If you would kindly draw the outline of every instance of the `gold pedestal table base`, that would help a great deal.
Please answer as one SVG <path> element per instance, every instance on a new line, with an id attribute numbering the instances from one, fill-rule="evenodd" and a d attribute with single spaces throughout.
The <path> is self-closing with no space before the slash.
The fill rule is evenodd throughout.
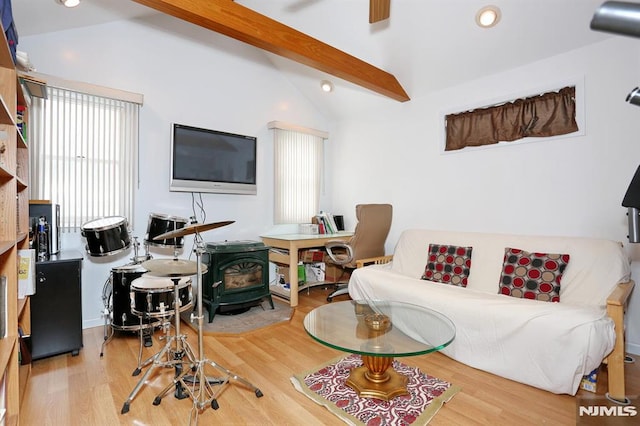
<path id="1" fill-rule="evenodd" d="M 371 398 L 375 398 L 387 401 L 391 400 L 396 397 L 409 394 L 407 390 L 407 377 L 396 372 L 392 367 L 393 357 L 362 356 L 363 366 L 352 369 L 349 377 L 346 382 L 346 385 L 352 388 L 360 397 Z"/>

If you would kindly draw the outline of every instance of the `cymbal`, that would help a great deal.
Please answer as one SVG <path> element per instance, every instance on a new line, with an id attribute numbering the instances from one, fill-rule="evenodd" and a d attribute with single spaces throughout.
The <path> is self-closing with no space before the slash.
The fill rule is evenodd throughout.
<path id="1" fill-rule="evenodd" d="M 202 232 L 221 227 L 229 225 L 236 221 L 223 221 L 221 222 L 217 222 L 205 224 L 191 224 L 181 228 L 161 234 L 153 238 L 153 240 L 162 240 L 185 236 Z"/>
<path id="2" fill-rule="evenodd" d="M 149 275 L 161 277 L 180 277 L 196 275 L 197 273 L 197 263 L 198 262 L 173 258 L 174 259 L 154 259 L 148 260 L 142 263 L 142 267 L 148 270 Z M 207 266 L 201 263 L 201 272 L 204 273 L 207 271 Z"/>

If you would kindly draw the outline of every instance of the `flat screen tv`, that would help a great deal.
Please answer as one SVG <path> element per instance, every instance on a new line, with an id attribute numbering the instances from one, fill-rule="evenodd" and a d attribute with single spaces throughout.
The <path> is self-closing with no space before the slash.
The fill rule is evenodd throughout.
<path id="1" fill-rule="evenodd" d="M 219 193 L 240 194 L 257 194 L 256 172 L 257 138 L 253 137 L 194 127 L 174 123 L 172 127 L 171 148 L 171 170 L 170 191 Z"/>

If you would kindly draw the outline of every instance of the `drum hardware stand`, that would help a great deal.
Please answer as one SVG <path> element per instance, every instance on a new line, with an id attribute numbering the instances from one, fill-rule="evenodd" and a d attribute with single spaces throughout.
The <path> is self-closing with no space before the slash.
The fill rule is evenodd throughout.
<path id="1" fill-rule="evenodd" d="M 144 362 L 141 361 L 142 355 L 142 349 L 143 343 L 142 338 L 142 334 L 140 334 L 140 347 L 138 357 L 138 363 L 137 367 L 132 374 L 133 377 L 139 375 L 142 369 L 152 363 L 155 355 L 153 355 L 145 360 Z M 160 312 L 160 313 L 163 318 L 163 320 L 160 326 L 163 328 L 164 336 L 159 337 L 159 340 L 164 340 L 169 338 L 169 332 L 171 325 L 170 323 L 171 319 L 171 313 L 166 313 L 163 305 Z M 141 314 L 140 319 L 141 328 L 143 324 L 143 317 Z M 169 359 L 169 353 L 167 353 Z"/>
<path id="2" fill-rule="evenodd" d="M 134 242 L 132 243 L 134 250 L 134 255 L 132 259 L 133 260 L 132 264 L 139 264 L 143 262 L 152 258 L 152 257 L 149 253 L 149 247 L 148 242 L 145 241 L 144 246 L 145 252 L 144 256 L 138 256 L 140 243 L 138 241 L 138 237 L 133 237 Z"/>
<path id="3" fill-rule="evenodd" d="M 103 342 L 101 346 L 100 357 L 103 357 L 104 347 L 110 342 L 114 335 L 114 329 L 110 325 L 109 320 L 111 313 L 108 302 L 110 297 L 111 297 L 112 289 L 110 293 L 107 289 L 107 283 L 111 281 L 111 277 L 109 277 L 105 283 L 103 288 L 103 292 L 102 296 L 103 304 L 105 308 L 102 312 L 103 317 L 104 315 L 103 338 Z"/>
<path id="4" fill-rule="evenodd" d="M 198 287 L 197 294 L 198 316 L 191 315 L 191 321 L 198 319 L 198 356 L 191 369 L 193 374 L 188 376 L 186 371 L 174 378 L 174 384 L 182 384 L 193 401 L 193 405 L 192 416 L 195 412 L 197 424 L 198 413 L 203 410 L 209 405 L 216 410 L 219 408 L 217 397 L 222 391 L 225 385 L 230 383 L 230 379 L 234 379 L 252 390 L 258 398 L 263 396 L 262 392 L 247 380 L 235 374 L 211 360 L 204 358 L 203 339 L 203 320 L 204 316 L 202 312 L 202 268 L 201 259 L 203 251 L 202 244 L 199 233 L 196 232 L 195 238 L 196 244 L 196 250 L 197 283 Z M 222 378 L 208 378 L 205 374 L 204 368 L 207 364 L 215 368 L 223 373 Z M 173 385 L 170 385 L 157 395 L 152 404 L 159 405 L 162 399 Z M 221 387 L 215 392 L 212 385 L 220 385 Z"/>
<path id="5" fill-rule="evenodd" d="M 153 346 L 153 337 L 154 327 L 143 327 L 142 316 L 139 324 L 141 325 L 140 332 L 141 343 L 145 347 L 149 347 Z M 152 259 L 152 257 L 149 253 L 149 246 L 147 242 L 144 243 L 145 255 L 142 257 L 138 256 L 138 250 L 139 244 L 137 238 L 138 237 L 134 237 L 134 263 L 138 264 L 148 260 Z M 140 346 L 140 353 L 138 361 L 140 366 L 140 360 L 142 349 Z"/>
<path id="6" fill-rule="evenodd" d="M 100 357 L 103 357 L 104 351 L 105 346 L 111 341 L 115 333 L 112 327 L 111 328 L 109 322 L 110 310 L 107 307 L 102 313 L 105 318 L 103 329 L 104 331 L 103 342 L 101 346 Z"/>
<path id="7" fill-rule="evenodd" d="M 136 385 L 121 409 L 121 415 L 129 412 L 130 404 L 150 375 L 158 366 L 169 367 L 173 366 L 175 369 L 175 374 L 173 382 L 169 387 L 162 391 L 165 395 L 171 387 L 175 384 L 176 389 L 174 394 L 177 399 L 183 399 L 189 396 L 185 391 L 183 382 L 175 379 L 183 375 L 183 364 L 188 364 L 193 367 L 196 361 L 195 357 L 191 348 L 186 341 L 186 335 L 180 333 L 180 308 L 179 285 L 180 277 L 170 277 L 174 284 L 174 305 L 175 327 L 175 336 L 168 337 L 165 346 L 148 360 L 147 364 L 152 364 Z M 168 356 L 173 353 L 173 359 L 165 362 L 159 361 L 164 355 Z M 175 341 L 175 351 L 172 347 Z M 154 399 L 154 406 L 156 404 Z"/>
<path id="8" fill-rule="evenodd" d="M 150 323 L 146 326 L 143 324 L 142 317 L 140 317 L 140 330 L 139 328 L 140 345 L 138 359 L 138 367 L 140 367 L 140 362 L 142 351 L 142 347 L 149 347 L 153 346 L 153 329 L 155 325 Z M 104 339 L 101 348 L 100 357 L 103 357 L 105 347 L 113 338 L 115 334 L 115 328 L 108 322 L 112 311 L 106 306 L 102 314 L 105 318 L 104 329 Z"/>

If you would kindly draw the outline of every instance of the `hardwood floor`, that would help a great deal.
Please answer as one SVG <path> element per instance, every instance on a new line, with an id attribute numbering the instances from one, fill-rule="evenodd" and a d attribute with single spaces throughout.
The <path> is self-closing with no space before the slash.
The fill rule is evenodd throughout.
<path id="1" fill-rule="evenodd" d="M 104 357 L 99 356 L 103 339 L 103 327 L 84 330 L 84 347 L 76 357 L 67 354 L 35 361 L 22 404 L 21 425 L 170 425 L 189 424 L 193 405 L 190 399 L 177 400 L 171 391 L 156 407 L 152 403 L 156 395 L 172 382 L 173 368 L 160 368 L 143 386 L 133 401 L 127 414 L 120 414 L 121 408 L 141 376 L 133 377 L 132 372 L 136 368 L 139 344 L 134 333 L 119 333 L 105 346 Z M 199 414 L 198 424 L 249 425 L 319 425 L 342 424 L 336 417 L 295 390 L 290 381 L 291 375 L 309 370 L 341 354 L 312 340 L 302 328 L 302 319 L 311 309 L 324 303 L 329 290 L 313 287 L 309 296 L 306 291 L 300 292 L 300 303 L 290 322 L 237 336 L 204 337 L 205 356 L 259 387 L 265 396 L 259 398 L 250 390 L 234 381 L 218 396 L 219 410 L 208 408 Z M 407 364 L 416 366 L 427 373 L 462 387 L 461 391 L 439 411 L 431 425 L 576 425 L 576 398 L 568 395 L 557 395 L 505 379 L 466 366 L 437 353 L 402 359 Z M 640 395 L 640 360 L 626 367 L 628 395 Z M 157 352 L 165 343 L 155 340 L 153 347 L 144 348 L 143 360 Z M 190 345 L 197 351 L 197 336 L 185 325 L 180 331 L 187 334 Z M 598 380 L 598 394 L 603 395 L 606 390 L 606 367 Z M 591 394 L 581 390 L 579 395 Z M 163 334 L 156 330 L 156 337 Z"/>

